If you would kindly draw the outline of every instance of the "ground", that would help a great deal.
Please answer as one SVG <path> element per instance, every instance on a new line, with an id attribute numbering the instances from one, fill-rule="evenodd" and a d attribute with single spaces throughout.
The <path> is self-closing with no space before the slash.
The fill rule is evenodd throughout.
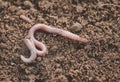
<path id="1" fill-rule="evenodd" d="M 0 0 L 0 82 L 120 82 L 120 1 L 118 0 L 61 0 L 31 0 L 27 1 L 21 0 Z M 47 46 L 48 50 L 48 54 L 42 57 L 37 57 L 36 60 L 29 64 L 24 63 L 20 58 L 20 55 L 24 55 L 26 57 L 30 56 L 29 50 L 24 43 L 24 39 L 27 35 L 30 27 L 37 23 L 40 23 L 52 26 L 56 28 L 60 28 L 74 33 L 80 36 L 89 40 L 89 42 L 85 44 L 70 40 L 55 34 L 51 34 L 46 32 L 40 31 L 36 31 L 35 36 L 38 40 L 43 42 Z M 20 20 L 20 15 L 24 15 L 30 18 L 33 22 L 29 23 L 21 19 Z M 78 24 L 77 28 L 73 25 Z"/>

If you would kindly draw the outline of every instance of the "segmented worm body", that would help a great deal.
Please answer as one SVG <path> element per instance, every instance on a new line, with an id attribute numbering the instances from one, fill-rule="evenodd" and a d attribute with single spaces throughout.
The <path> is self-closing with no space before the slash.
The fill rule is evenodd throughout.
<path id="1" fill-rule="evenodd" d="M 54 28 L 50 26 L 48 26 L 44 24 L 35 24 L 32 28 L 31 26 L 31 30 L 30 28 L 28 35 L 28 38 L 25 38 L 25 43 L 30 51 L 31 55 L 30 58 L 25 58 L 25 57 L 21 55 L 21 58 L 24 62 L 29 63 L 33 61 L 37 56 L 38 55 L 43 56 L 44 55 L 48 52 L 46 47 L 44 43 L 43 45 L 43 43 L 38 41 L 38 40 L 35 39 L 34 34 L 36 30 L 42 30 L 50 33 L 54 33 L 70 39 L 73 40 L 85 43 L 89 42 L 88 41 L 87 39 L 79 37 L 79 36 L 68 31 L 62 30 L 63 29 Z M 21 18 L 24 20 L 28 20 L 24 18 L 26 18 L 26 17 Z M 42 50 L 39 50 L 40 49 Z"/>

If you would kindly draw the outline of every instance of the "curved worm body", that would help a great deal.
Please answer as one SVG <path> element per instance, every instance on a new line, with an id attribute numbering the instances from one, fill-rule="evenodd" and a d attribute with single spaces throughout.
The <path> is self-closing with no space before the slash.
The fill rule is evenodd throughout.
<path id="1" fill-rule="evenodd" d="M 85 43 L 89 41 L 88 40 L 84 38 L 79 37 L 79 36 L 68 31 L 62 30 L 63 29 L 54 28 L 50 26 L 48 26 L 44 24 L 37 24 L 33 26 L 29 31 L 28 36 L 30 38 L 25 39 L 25 43 L 29 49 L 31 53 L 31 54 L 30 58 L 26 58 L 23 56 L 21 56 L 21 58 L 24 62 L 29 63 L 33 61 L 33 59 L 34 61 L 37 56 L 38 55 L 42 56 L 46 54 L 47 53 L 47 49 L 45 45 L 46 44 L 42 44 L 44 43 L 37 41 L 39 40 L 36 40 L 34 36 L 34 32 L 37 30 L 42 30 L 50 33 L 54 33 L 62 36 L 70 39 L 73 40 Z M 39 47 L 41 50 L 38 50 Z M 25 18 L 24 20 L 26 20 Z"/>
<path id="2" fill-rule="evenodd" d="M 21 58 L 24 62 L 29 63 L 34 60 L 35 60 L 35 59 L 37 56 L 36 49 L 32 40 L 26 39 L 24 41 L 26 45 L 30 51 L 31 55 L 30 58 L 25 58 L 25 57 L 21 55 Z"/>
<path id="3" fill-rule="evenodd" d="M 50 26 L 48 26 L 44 24 L 37 24 L 35 25 L 31 28 L 29 32 L 29 36 L 31 36 L 34 40 L 34 33 L 35 31 L 40 29 L 47 32 L 52 33 L 58 34 L 64 37 L 77 41 L 85 43 L 89 41 L 88 40 L 84 38 L 79 37 L 79 36 L 68 31 L 62 30 L 63 29 L 54 28 Z"/>

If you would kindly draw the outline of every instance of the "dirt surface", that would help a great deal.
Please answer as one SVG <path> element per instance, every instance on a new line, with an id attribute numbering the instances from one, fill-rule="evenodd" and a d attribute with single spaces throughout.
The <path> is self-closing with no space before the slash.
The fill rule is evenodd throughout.
<path id="1" fill-rule="evenodd" d="M 27 1 L 21 0 L 0 0 L 0 82 L 120 82 L 120 0 L 69 0 L 71 1 L 65 0 L 31 0 Z M 45 24 L 70 31 L 82 37 L 89 39 L 89 43 L 84 44 L 74 41 L 67 39 L 58 35 L 48 33 L 41 31 L 36 31 L 35 36 L 38 40 L 43 42 L 47 47 L 49 52 L 46 56 L 42 57 L 38 57 L 35 61 L 29 64 L 24 63 L 20 58 L 20 55 L 24 55 L 26 57 L 30 56 L 29 50 L 24 43 L 24 39 L 28 33 L 29 28 L 37 23 L 41 23 Z M 24 15 L 32 19 L 31 23 L 26 22 L 20 19 L 20 15 Z"/>

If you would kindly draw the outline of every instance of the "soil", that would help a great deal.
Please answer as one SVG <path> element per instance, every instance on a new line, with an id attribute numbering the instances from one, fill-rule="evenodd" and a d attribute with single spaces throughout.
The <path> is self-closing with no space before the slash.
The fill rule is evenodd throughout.
<path id="1" fill-rule="evenodd" d="M 26 1 L 22 0 L 0 0 L 0 82 L 120 82 L 120 5 L 120 1 L 118 0 L 61 0 L 30 0 Z M 20 55 L 24 55 L 26 57 L 30 56 L 29 50 L 24 43 L 24 39 L 28 33 L 30 27 L 37 23 L 41 23 L 70 31 L 82 37 L 89 39 L 89 42 L 85 44 L 70 40 L 55 34 L 51 34 L 46 32 L 40 31 L 36 31 L 35 36 L 38 40 L 43 42 L 47 46 L 48 50 L 48 54 L 42 57 L 37 57 L 36 60 L 29 64 L 24 63 L 20 58 Z M 30 18 L 33 21 L 30 23 L 20 19 L 20 15 L 24 15 Z"/>

